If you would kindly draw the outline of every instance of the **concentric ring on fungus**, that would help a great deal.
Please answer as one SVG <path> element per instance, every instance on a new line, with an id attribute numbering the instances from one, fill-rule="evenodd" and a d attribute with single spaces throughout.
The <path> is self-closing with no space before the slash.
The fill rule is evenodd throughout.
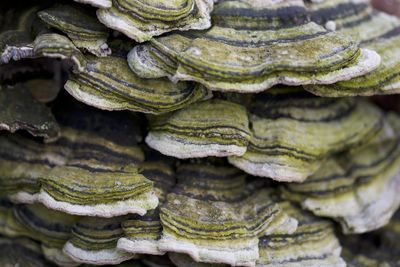
<path id="1" fill-rule="evenodd" d="M 399 125 L 400 121 L 398 116 L 390 113 L 388 118 L 384 120 L 380 135 L 376 136 L 363 146 L 348 151 L 326 160 L 320 167 L 318 171 L 301 184 L 289 184 L 282 187 L 285 198 L 301 203 L 302 207 L 311 211 L 318 216 L 329 217 L 339 222 L 344 233 L 365 233 L 379 228 L 387 224 L 394 213 L 400 206 L 400 197 L 398 193 L 400 186 L 399 164 L 400 156 Z"/>
<path id="2" fill-rule="evenodd" d="M 218 267 L 237 266 L 260 267 L 289 267 L 400 266 L 400 98 L 385 95 L 400 93 L 400 19 L 374 9 L 368 0 L 31 0 L 0 1 L 0 251 L 0 266 L 47 267 L 57 266 L 70 267 L 99 265 L 125 267 Z"/>
<path id="3" fill-rule="evenodd" d="M 261 92 L 277 84 L 295 85 L 316 84 L 330 84 L 344 80 L 348 80 L 372 71 L 380 65 L 380 56 L 374 51 L 367 49 L 360 49 L 358 43 L 347 36 L 328 30 L 321 26 L 309 21 L 307 10 L 302 1 L 237 1 L 232 0 L 218 2 L 212 15 L 213 25 L 210 29 L 200 32 L 175 33 L 151 39 L 148 44 L 139 45 L 134 47 L 128 57 L 128 61 L 132 70 L 142 77 L 151 78 L 167 76 L 174 81 L 197 81 L 212 90 L 251 93 Z"/>
<path id="4" fill-rule="evenodd" d="M 336 31 L 351 37 L 356 41 L 360 42 L 362 48 L 375 50 L 382 58 L 382 63 L 376 70 L 372 72 L 347 81 L 341 81 L 330 86 L 320 85 L 309 85 L 304 88 L 318 95 L 333 97 L 362 95 L 367 96 L 379 94 L 394 94 L 400 92 L 400 77 L 399 73 L 400 65 L 400 19 L 385 13 L 375 10 L 365 1 L 339 0 L 341 1 L 324 1 L 320 3 L 313 3 L 309 5 L 311 15 L 311 19 L 323 25 L 329 21 L 336 25 Z"/>
<path id="5" fill-rule="evenodd" d="M 192 29 L 197 30 L 206 29 L 211 26 L 210 17 L 209 13 L 213 10 L 213 0 L 166 0 L 162 1 L 154 0 L 148 0 L 144 1 L 138 0 L 112 0 L 112 6 L 107 8 L 102 8 L 97 11 L 97 15 L 99 20 L 108 27 L 119 31 L 138 42 L 142 42 L 150 40 L 153 36 L 157 36 L 174 30 L 185 31 Z"/>
<path id="6" fill-rule="evenodd" d="M 168 195 L 165 203 L 160 210 L 160 216 L 163 229 L 162 236 L 159 245 L 161 251 L 184 253 L 190 255 L 195 261 L 209 263 L 224 263 L 232 265 L 253 266 L 259 257 L 258 238 L 263 235 L 270 235 L 277 232 L 290 234 L 296 230 L 297 221 L 286 214 L 284 210 L 272 199 L 270 191 L 259 183 L 246 182 L 244 175 L 233 167 L 215 166 L 203 164 L 186 164 L 179 167 L 177 173 L 177 184 Z"/>

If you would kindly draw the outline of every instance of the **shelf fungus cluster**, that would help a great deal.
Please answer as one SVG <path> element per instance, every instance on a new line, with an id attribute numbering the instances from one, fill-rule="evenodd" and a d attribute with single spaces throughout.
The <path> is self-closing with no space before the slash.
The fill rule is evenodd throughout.
<path id="1" fill-rule="evenodd" d="M 327 25 L 331 24 L 335 26 L 337 32 L 350 36 L 359 43 L 362 48 L 375 50 L 381 57 L 382 62 L 376 70 L 367 74 L 358 77 L 354 79 L 339 82 L 330 86 L 320 85 L 312 85 L 305 88 L 318 95 L 334 97 L 345 96 L 368 96 L 378 94 L 392 94 L 400 92 L 399 64 L 400 24 L 400 20 L 397 18 L 382 12 L 373 9 L 366 0 L 357 1 L 349 0 L 339 1 L 319 1 L 320 3 L 310 3 L 311 19 L 318 23 Z"/>
<path id="2" fill-rule="evenodd" d="M 216 267 L 237 266 L 260 267 L 345 267 L 400 266 L 400 103 L 394 94 L 400 93 L 400 18 L 376 9 L 366 0 L 82 0 L 69 1 L 39 0 L 28 1 L 16 0 L 0 2 L 0 266 L 41 266 L 86 267 L 98 265 L 129 267 Z"/>

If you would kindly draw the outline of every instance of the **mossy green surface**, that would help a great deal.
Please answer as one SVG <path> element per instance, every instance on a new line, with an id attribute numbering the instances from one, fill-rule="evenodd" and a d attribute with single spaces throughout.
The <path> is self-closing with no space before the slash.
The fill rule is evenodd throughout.
<path id="1" fill-rule="evenodd" d="M 379 134 L 363 146 L 337 155 L 325 161 L 318 171 L 301 184 L 289 184 L 283 187 L 284 194 L 287 198 L 301 203 L 304 208 L 310 210 L 318 216 L 329 217 L 339 221 L 345 233 L 362 233 L 380 228 L 387 223 L 400 204 L 400 199 L 397 193 L 400 182 L 399 171 L 400 149 L 397 126 L 389 123 L 393 119 L 399 121 L 397 116 L 383 122 L 384 126 Z"/>
<path id="2" fill-rule="evenodd" d="M 142 42 L 147 41 L 153 37 L 174 30 L 205 29 L 211 26 L 209 13 L 211 12 L 213 5 L 213 0 L 185 0 L 151 1 L 128 0 L 112 0 L 112 7 L 98 10 L 97 15 L 100 21 L 108 27 L 119 31 L 138 42 Z"/>
<path id="3" fill-rule="evenodd" d="M 182 108 L 195 102 L 208 97 L 208 93 L 206 89 L 200 85 L 186 82 L 175 84 L 165 78 L 157 79 L 144 79 L 139 77 L 129 69 L 126 59 L 114 56 L 110 56 L 105 58 L 89 58 L 84 71 L 73 75 L 66 83 L 65 87 L 69 93 L 79 100 L 85 103 L 102 109 L 111 110 L 126 110 L 137 111 L 146 113 L 159 114 Z"/>
<path id="4" fill-rule="evenodd" d="M 270 178 L 281 181 L 301 182 L 316 171 L 324 159 L 337 152 L 365 143 L 379 132 L 382 126 L 381 121 L 384 115 L 378 108 L 362 99 L 340 99 L 320 98 L 307 93 L 298 88 L 280 87 L 268 92 L 255 96 L 249 106 L 249 120 L 251 124 L 251 136 L 246 153 L 242 156 L 229 157 L 229 162 L 251 174 Z"/>
<path id="5" fill-rule="evenodd" d="M 90 52 L 98 56 L 106 56 L 111 53 L 111 52 L 106 43 L 108 36 L 108 29 L 98 21 L 94 13 L 95 12 L 87 12 L 78 5 L 70 5 L 55 4 L 55 5 L 47 9 L 38 12 L 38 17 L 51 27 L 66 33 L 67 35 L 77 47 Z"/>
<path id="6" fill-rule="evenodd" d="M 170 155 L 181 158 L 201 157 L 210 156 L 222 156 L 242 154 L 247 146 L 250 135 L 249 124 L 245 107 L 228 101 L 213 99 L 206 101 L 196 103 L 187 108 L 161 116 L 155 116 L 149 117 L 150 121 L 150 132 L 146 140 L 151 147 L 158 150 L 164 154 Z"/>
<path id="7" fill-rule="evenodd" d="M 199 262 L 239 264 L 254 264 L 258 256 L 258 237 L 276 232 L 289 233 L 296 229 L 296 221 L 290 218 L 271 197 L 271 191 L 265 188 L 258 182 L 246 183 L 244 174 L 231 167 L 216 166 L 201 164 L 186 164 L 180 166 L 178 170 L 178 181 L 172 192 L 168 194 L 165 204 L 160 208 L 160 217 L 163 228 L 163 233 L 160 243 L 160 250 L 165 251 L 187 253 Z"/>
<path id="8" fill-rule="evenodd" d="M 355 2 L 346 0 L 344 1 L 327 1 L 320 3 L 314 3 L 309 5 L 312 20 L 322 24 L 332 20 L 335 23 L 337 32 L 350 36 L 356 41 L 360 42 L 362 47 L 375 50 L 381 56 L 382 62 L 375 71 L 347 81 L 342 81 L 329 86 L 323 85 L 312 85 L 304 87 L 311 92 L 321 96 L 335 97 L 360 95 L 364 96 L 368 96 L 380 94 L 394 94 L 400 92 L 400 81 L 399 77 L 400 63 L 399 53 L 400 37 L 400 19 L 385 13 L 375 10 L 365 2 Z"/>
<path id="9" fill-rule="evenodd" d="M 128 60 L 133 71 L 144 77 L 152 77 L 169 76 L 173 81 L 186 80 L 199 82 L 212 90 L 256 93 L 263 91 L 279 83 L 290 85 L 313 84 L 331 84 L 338 81 L 352 78 L 373 70 L 379 64 L 379 57 L 376 53 L 361 51 L 357 42 L 346 36 L 333 31 L 329 31 L 313 22 L 308 21 L 305 8 L 299 1 L 289 4 L 281 2 L 267 3 L 254 3 L 250 1 L 223 1 L 217 5 L 213 14 L 213 25 L 210 29 L 200 32 L 176 33 L 151 39 L 149 44 L 135 47 Z M 292 18 L 293 13 L 297 15 Z"/>
<path id="10" fill-rule="evenodd" d="M 319 218 L 291 203 L 282 201 L 280 205 L 284 211 L 294 218 L 298 220 L 298 228 L 293 234 L 273 234 L 269 236 L 261 237 L 259 245 L 260 253 L 260 258 L 255 266 L 316 266 L 346 266 L 345 261 L 340 257 L 341 248 L 339 241 L 335 234 L 335 229 L 332 222 L 323 218 Z"/>

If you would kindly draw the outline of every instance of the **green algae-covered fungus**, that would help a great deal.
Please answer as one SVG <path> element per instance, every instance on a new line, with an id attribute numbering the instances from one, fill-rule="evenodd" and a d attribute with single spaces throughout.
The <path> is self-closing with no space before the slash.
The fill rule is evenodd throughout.
<path id="1" fill-rule="evenodd" d="M 112 264 L 117 264 L 134 257 L 135 255 L 121 251 L 116 248 L 117 243 L 119 238 L 123 236 L 123 232 L 121 226 L 122 217 L 104 218 L 100 220 L 94 217 L 85 217 L 75 224 L 72 230 L 72 235 L 70 240 L 64 245 L 64 252 L 77 262 L 99 265 Z"/>
<path id="2" fill-rule="evenodd" d="M 383 122 L 382 134 L 378 135 L 363 146 L 338 155 L 327 160 L 323 163 L 318 171 L 301 184 L 288 184 L 283 190 L 287 198 L 301 203 L 304 208 L 310 210 L 318 216 L 329 217 L 339 221 L 345 233 L 362 233 L 380 228 L 386 224 L 400 205 L 400 198 L 398 192 L 400 181 L 399 171 L 400 151 L 398 132 L 398 119 L 396 115 Z"/>
<path id="3" fill-rule="evenodd" d="M 200 30 L 209 28 L 211 26 L 210 17 L 210 13 L 213 7 L 213 0 L 163 0 L 165 1 L 149 0 L 145 1 L 139 0 L 112 0 L 112 7 L 99 9 L 97 12 L 98 19 L 108 27 L 119 31 L 138 42 L 143 42 L 148 40 L 155 36 L 168 32 L 176 30 L 185 31 L 192 29 Z"/>
<path id="4" fill-rule="evenodd" d="M 381 56 L 382 64 L 374 71 L 368 74 L 346 81 L 339 82 L 331 86 L 317 85 L 306 86 L 306 89 L 318 95 L 325 96 L 347 96 L 362 95 L 389 94 L 398 93 L 400 90 L 400 81 L 399 77 L 400 61 L 399 53 L 400 41 L 400 19 L 382 12 L 375 10 L 366 1 L 337 0 L 333 1 L 323 1 L 308 5 L 311 12 L 311 19 L 321 24 L 331 23 L 335 25 L 336 31 L 351 37 L 355 40 L 361 43 L 361 47 L 374 50 Z"/>
<path id="5" fill-rule="evenodd" d="M 46 57 L 60 59 L 67 59 L 71 61 L 74 65 L 76 71 L 82 71 L 86 63 L 86 59 L 80 50 L 73 44 L 71 40 L 64 36 L 56 33 L 48 33 L 37 36 L 33 43 L 33 52 L 35 57 Z"/>
<path id="6" fill-rule="evenodd" d="M 209 30 L 202 32 L 174 33 L 169 35 L 151 39 L 149 43 L 142 46 L 135 46 L 128 56 L 128 60 L 133 71 L 144 77 L 156 77 L 169 76 L 173 81 L 186 80 L 196 81 L 203 84 L 211 90 L 245 92 L 259 92 L 267 89 L 279 83 L 290 85 L 313 84 L 330 84 L 362 75 L 375 69 L 380 63 L 380 56 L 371 50 L 360 48 L 357 42 L 346 36 L 333 31 L 329 31 L 317 24 L 308 20 L 307 11 L 302 1 L 229 1 L 219 2 L 212 14 L 213 25 Z"/>
<path id="7" fill-rule="evenodd" d="M 98 56 L 105 56 L 111 53 L 111 51 L 108 47 L 106 41 L 108 37 L 108 29 L 97 20 L 95 14 L 86 13 L 84 9 L 82 9 L 78 6 L 56 4 L 50 8 L 39 12 L 38 15 L 43 21 L 51 27 L 64 32 L 72 41 L 77 47 L 90 52 Z"/>
<path id="8" fill-rule="evenodd" d="M 237 266 L 260 267 L 400 267 L 400 107 L 400 74 L 400 18 L 375 10 L 369 0 L 30 0 L 0 1 L 0 251 L 0 266 L 55 267 L 99 266 L 138 267 L 221 267 Z"/>
<path id="9" fill-rule="evenodd" d="M 147 210 L 157 207 L 158 200 L 152 189 L 153 183 L 140 174 L 137 164 L 143 160 L 143 153 L 140 148 L 134 145 L 135 140 L 130 140 L 128 144 L 121 144 L 120 138 L 135 138 L 135 124 L 134 117 L 128 116 L 133 121 L 119 122 L 120 130 L 117 135 L 110 136 L 108 130 L 104 127 L 103 131 L 92 132 L 108 120 L 106 115 L 101 121 L 100 116 L 93 116 L 93 113 L 83 113 L 75 112 L 81 116 L 81 122 L 67 126 L 68 122 L 58 117 L 64 126 L 61 131 L 61 136 L 57 142 L 46 145 L 21 137 L 3 138 L 3 157 L 0 162 L 4 166 L 1 171 L 2 182 L 9 185 L 7 194 L 11 195 L 13 200 L 19 202 L 40 202 L 50 208 L 73 214 L 109 217 L 131 213 L 145 214 Z M 13 187 L 10 180 L 19 181 Z M 117 131 L 115 124 L 110 130 Z"/>
<path id="10" fill-rule="evenodd" d="M 242 155 L 246 150 L 250 136 L 249 124 L 247 114 L 245 108 L 241 105 L 226 101 L 213 99 L 208 101 L 199 102 L 184 109 L 168 114 L 161 116 L 150 117 L 150 132 L 146 138 L 146 143 L 151 147 L 167 155 L 174 156 L 178 158 L 192 158 L 196 157 Z"/>
<path id="11" fill-rule="evenodd" d="M 320 98 L 292 88 L 279 88 L 275 90 L 257 95 L 249 108 L 249 120 L 251 124 L 251 137 L 245 155 L 229 157 L 230 163 L 253 175 L 267 177 L 280 181 L 301 182 L 317 170 L 323 160 L 334 152 L 342 151 L 352 146 L 357 146 L 375 136 L 381 127 L 382 113 L 378 108 L 362 99 L 338 99 Z"/>
<path id="12" fill-rule="evenodd" d="M 260 187 L 258 183 L 246 183 L 245 175 L 232 167 L 216 166 L 200 164 L 187 164 L 180 167 L 177 174 L 177 184 L 168 195 L 165 203 L 160 210 L 160 215 L 163 231 L 159 247 L 163 251 L 179 252 L 189 254 L 195 261 L 213 263 L 224 263 L 233 265 L 250 266 L 254 265 L 259 256 L 258 247 L 258 237 L 278 232 L 285 233 L 291 233 L 296 229 L 297 221 L 287 215 L 271 197 L 268 189 Z"/>
<path id="13" fill-rule="evenodd" d="M 117 247 L 122 250 L 132 253 L 142 254 L 161 255 L 165 254 L 167 252 L 159 250 L 159 242 L 161 237 L 162 229 L 159 213 L 159 207 L 158 207 L 143 216 L 133 215 L 128 216 L 121 224 L 125 236 L 119 239 Z M 154 182 L 154 190 L 161 204 L 164 203 L 166 196 L 175 184 L 175 174 L 171 164 L 167 164 L 167 159 L 158 155 L 149 158 L 147 157 L 145 162 L 141 164 L 142 173 L 149 179 Z"/>
<path id="14" fill-rule="evenodd" d="M 147 210 L 151 209 L 157 206 L 158 201 L 152 189 L 152 183 L 139 173 L 137 166 L 124 164 L 116 165 L 106 162 L 109 166 L 97 167 L 102 165 L 102 161 L 78 159 L 85 156 L 85 151 L 77 152 L 56 144 L 48 148 L 36 143 L 32 144 L 32 150 L 22 149 L 17 146 L 28 141 L 21 138 L 17 144 L 13 143 L 3 147 L 7 150 L 2 154 L 5 158 L 1 160 L 1 183 L 5 185 L 6 192 L 1 192 L 9 195 L 15 202 L 40 202 L 51 208 L 72 214 L 111 217 L 119 214 L 134 213 L 145 214 Z M 106 161 L 107 153 L 103 154 L 99 153 L 103 148 L 99 147 L 99 151 L 93 151 L 93 156 L 105 157 L 102 159 Z M 93 143 L 78 143 L 75 145 L 97 146 Z M 1 145 L 7 145 L 11 140 L 3 139 Z M 49 162 L 46 158 L 60 157 Z M 61 136 L 60 142 L 69 142 Z M 118 153 L 117 149 L 108 153 Z"/>
<path id="15" fill-rule="evenodd" d="M 101 109 L 110 110 L 128 110 L 154 114 L 164 113 L 182 108 L 195 102 L 209 97 L 209 93 L 203 86 L 187 82 L 183 82 L 175 84 L 165 78 L 155 79 L 144 79 L 139 77 L 129 69 L 126 59 L 119 57 L 110 56 L 103 58 L 88 58 L 87 63 L 82 72 L 72 75 L 65 85 L 66 90 L 77 99 L 87 104 Z"/>
<path id="16" fill-rule="evenodd" d="M 28 237 L 40 241 L 44 256 L 49 260 L 60 265 L 67 266 L 77 266 L 77 263 L 68 256 L 62 251 L 63 247 L 70 237 L 72 226 L 78 221 L 79 217 L 48 209 L 41 205 L 37 204 L 31 205 L 18 205 L 13 208 L 11 221 L 14 221 L 17 227 L 13 230 L 15 235 Z"/>
<path id="17" fill-rule="evenodd" d="M 345 261 L 340 257 L 341 249 L 338 238 L 336 237 L 333 224 L 326 219 L 318 218 L 296 206 L 290 203 L 281 201 L 280 205 L 289 215 L 298 220 L 298 226 L 296 231 L 291 234 L 275 234 L 268 236 L 261 237 L 259 242 L 260 258 L 257 262 L 257 266 L 311 266 L 346 266 Z"/>

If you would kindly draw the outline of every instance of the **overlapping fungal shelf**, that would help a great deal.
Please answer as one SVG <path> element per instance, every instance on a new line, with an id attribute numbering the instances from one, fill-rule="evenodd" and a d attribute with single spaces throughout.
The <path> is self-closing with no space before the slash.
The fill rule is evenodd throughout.
<path id="1" fill-rule="evenodd" d="M 0 2 L 0 266 L 43 267 L 47 266 L 196 267 L 256 266 L 261 267 L 345 267 L 400 266 L 400 102 L 396 96 L 400 91 L 400 19 L 376 8 L 390 5 L 364 0 L 60 0 L 15 1 Z"/>

